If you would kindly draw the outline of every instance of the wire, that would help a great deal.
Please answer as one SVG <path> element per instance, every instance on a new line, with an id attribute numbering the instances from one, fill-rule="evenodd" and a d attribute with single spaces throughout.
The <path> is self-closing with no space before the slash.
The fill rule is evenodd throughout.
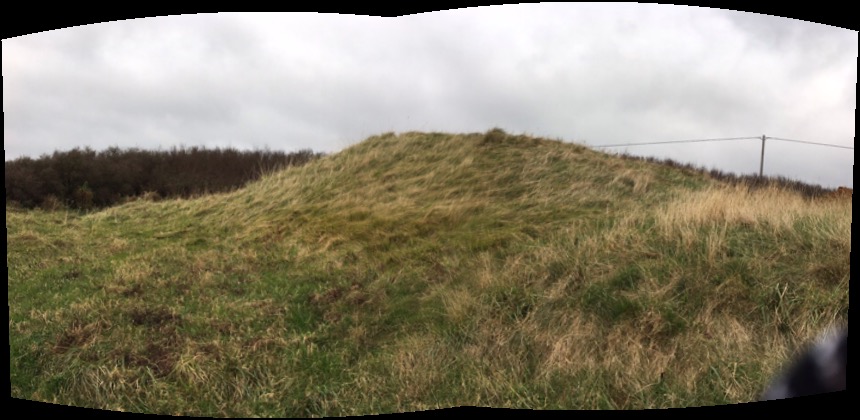
<path id="1" fill-rule="evenodd" d="M 852 147 L 830 144 L 813 142 L 797 140 L 788 139 L 773 137 L 766 137 L 766 139 L 770 139 L 777 140 L 792 142 L 800 143 L 817 145 L 833 147 L 842 148 L 847 149 L 854 150 L 854 147 Z"/>
<path id="2" fill-rule="evenodd" d="M 620 147 L 663 144 L 686 143 L 722 141 L 745 140 L 753 139 L 757 140 L 762 138 L 758 136 L 753 137 L 720 138 L 710 139 L 695 139 L 672 141 L 651 142 L 639 143 L 614 144 L 608 145 L 594 145 L 593 148 Z M 823 143 L 797 140 L 774 137 L 764 137 L 767 139 L 808 144 L 832 147 L 854 150 L 854 147 Z"/>
<path id="3" fill-rule="evenodd" d="M 688 140 L 668 141 L 658 142 L 636 143 L 621 144 L 603 145 L 596 145 L 592 147 L 596 147 L 594 148 L 609 147 L 636 146 L 643 145 L 665 144 L 676 143 L 689 143 L 698 142 L 721 141 L 743 140 L 756 139 L 760 139 L 760 137 L 737 137 L 735 138 L 728 138 L 706 139 L 694 139 Z"/>

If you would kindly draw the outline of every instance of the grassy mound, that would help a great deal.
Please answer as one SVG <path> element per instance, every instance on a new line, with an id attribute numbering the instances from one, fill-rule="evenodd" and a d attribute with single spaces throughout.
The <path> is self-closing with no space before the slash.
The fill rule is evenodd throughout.
<path id="1" fill-rule="evenodd" d="M 8 208 L 6 212 L 12 397 L 102 409 L 201 416 L 329 416 L 411 411 L 463 405 L 547 409 L 638 408 L 696 406 L 752 401 L 796 346 L 834 321 L 847 320 L 851 213 L 851 200 L 811 200 L 778 187 L 754 190 L 713 180 L 706 174 L 644 161 L 620 159 L 578 145 L 493 131 L 481 134 L 406 133 L 378 135 L 339 153 L 271 174 L 239 191 L 187 200 L 138 201 L 87 215 Z"/>

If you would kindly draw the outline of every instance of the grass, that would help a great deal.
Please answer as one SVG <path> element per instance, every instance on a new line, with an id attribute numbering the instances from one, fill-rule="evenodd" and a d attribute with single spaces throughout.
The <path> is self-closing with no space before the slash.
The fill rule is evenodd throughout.
<path id="1" fill-rule="evenodd" d="M 413 411 L 464 405 L 545 409 L 634 409 L 725 404 L 752 401 L 793 350 L 833 322 L 847 320 L 851 213 L 851 200 L 812 200 L 777 186 L 754 190 L 717 181 L 704 174 L 644 161 L 626 160 L 563 142 L 509 135 L 496 129 L 485 134 L 387 133 L 306 165 L 273 173 L 241 190 L 187 200 L 137 201 L 87 215 L 6 208 L 11 387 L 14 398 L 123 411 L 200 416 L 318 417 Z"/>

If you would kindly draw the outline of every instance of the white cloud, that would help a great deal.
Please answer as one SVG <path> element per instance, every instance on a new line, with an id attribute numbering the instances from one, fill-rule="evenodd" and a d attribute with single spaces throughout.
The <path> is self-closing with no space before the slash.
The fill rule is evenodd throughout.
<path id="1" fill-rule="evenodd" d="M 384 131 L 483 131 L 497 125 L 507 130 L 598 144 L 682 139 L 766 135 L 853 146 L 856 93 L 857 32 L 784 18 L 680 6 L 621 4 L 543 4 L 482 7 L 393 18 L 314 14 L 218 14 L 138 19 L 57 30 L 3 41 L 3 62 L 6 159 L 77 147 L 168 147 L 179 144 L 269 148 L 290 151 L 305 148 L 330 152 Z M 766 172 L 835 185 L 853 185 L 853 151 L 769 142 Z M 670 157 L 728 170 L 750 172 L 748 159 L 758 162 L 755 142 L 636 147 L 630 152 Z"/>

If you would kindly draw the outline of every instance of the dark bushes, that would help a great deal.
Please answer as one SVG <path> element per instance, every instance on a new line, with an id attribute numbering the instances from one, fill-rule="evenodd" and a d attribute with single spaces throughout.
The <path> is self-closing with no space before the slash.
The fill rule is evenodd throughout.
<path id="1" fill-rule="evenodd" d="M 819 185 L 810 184 L 780 176 L 768 176 L 760 177 L 754 174 L 738 174 L 726 172 L 716 169 L 708 170 L 704 168 L 698 168 L 691 164 L 678 162 L 671 159 L 663 159 L 652 157 L 645 157 L 632 155 L 624 153 L 619 155 L 622 159 L 645 161 L 665 165 L 671 167 L 678 168 L 693 173 L 700 173 L 709 175 L 711 178 L 735 185 L 739 184 L 744 185 L 751 189 L 768 188 L 766 187 L 774 186 L 796 191 L 805 197 L 811 199 L 825 197 L 834 192 L 835 190 L 823 187 Z"/>
<path id="2" fill-rule="evenodd" d="M 268 172 L 294 165 L 302 165 L 323 155 L 306 149 L 292 153 L 265 151 L 241 152 L 233 149 L 175 148 L 167 151 L 123 150 L 115 147 L 99 152 L 86 148 L 44 155 L 37 159 L 25 157 L 5 162 L 5 181 L 6 201 L 27 208 L 42 207 L 52 209 L 66 207 L 84 210 L 107 207 L 144 194 L 159 198 L 186 197 L 208 193 L 225 192 L 242 186 Z"/>

